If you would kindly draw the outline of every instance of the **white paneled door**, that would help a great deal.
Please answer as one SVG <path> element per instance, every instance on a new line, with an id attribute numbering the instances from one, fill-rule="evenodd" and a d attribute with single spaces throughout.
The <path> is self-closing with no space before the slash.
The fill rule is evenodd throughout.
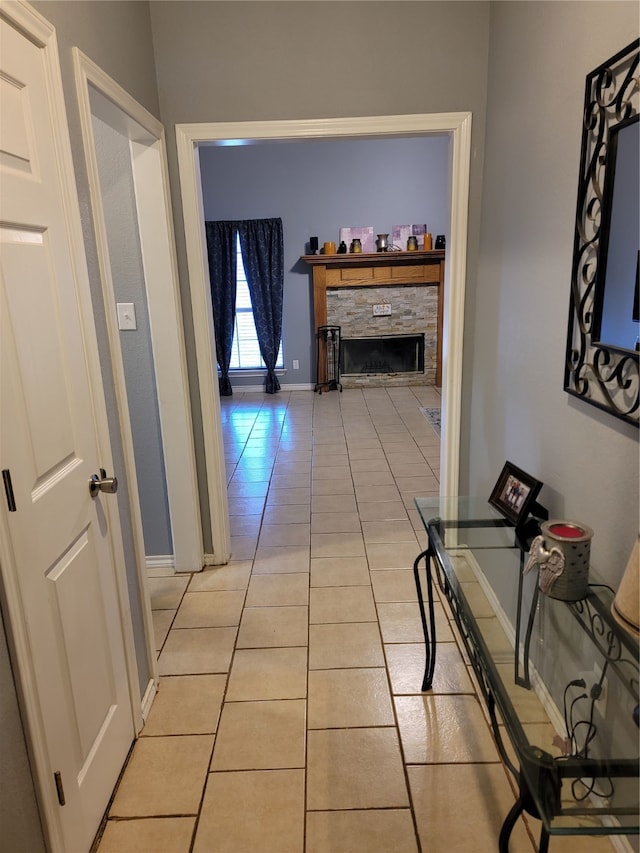
<path id="1" fill-rule="evenodd" d="M 90 495 L 89 481 L 104 463 L 98 451 L 94 394 L 100 394 L 87 352 L 96 346 L 94 326 L 87 322 L 88 280 L 70 228 L 78 226 L 77 206 L 73 220 L 69 148 L 55 52 L 35 24 L 29 36 L 7 4 L 0 7 L 0 464 L 3 472 L 1 521 L 6 540 L 2 548 L 2 577 L 7 594 L 9 619 L 26 667 L 20 674 L 34 747 L 36 774 L 51 849 L 80 853 L 88 850 L 134 736 L 124 638 L 109 520 L 117 517 L 114 494 Z"/>

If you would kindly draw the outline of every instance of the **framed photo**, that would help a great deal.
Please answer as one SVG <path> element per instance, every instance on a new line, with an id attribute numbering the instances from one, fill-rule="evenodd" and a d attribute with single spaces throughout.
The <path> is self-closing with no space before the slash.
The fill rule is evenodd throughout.
<path id="1" fill-rule="evenodd" d="M 542 486 L 542 482 L 537 480 L 507 460 L 489 498 L 489 503 L 517 527 L 526 521 L 530 509 L 535 502 L 537 496 Z"/>
<path id="2" fill-rule="evenodd" d="M 392 229 L 392 240 L 394 248 L 397 248 L 403 251 L 407 250 L 407 242 L 408 238 L 412 233 L 412 225 L 394 225 Z"/>

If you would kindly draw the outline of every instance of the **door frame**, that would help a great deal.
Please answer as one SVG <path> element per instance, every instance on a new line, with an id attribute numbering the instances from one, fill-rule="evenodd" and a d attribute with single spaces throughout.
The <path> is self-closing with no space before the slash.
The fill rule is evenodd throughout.
<path id="1" fill-rule="evenodd" d="M 43 67 L 52 107 L 52 127 L 71 257 L 78 283 L 78 304 L 85 342 L 86 365 L 91 388 L 98 452 L 107 470 L 113 470 L 113 460 L 107 424 L 106 402 L 102 390 L 102 376 L 97 350 L 91 343 L 95 338 L 95 327 L 71 150 L 55 28 L 24 0 L 8 2 L 1 1 L 0 13 L 4 19 L 20 29 L 42 52 Z M 28 626 L 22 604 L 17 578 L 18 567 L 11 547 L 5 514 L 0 512 L 0 568 L 2 579 L 1 592 L 9 648 L 34 784 L 47 845 L 54 853 L 65 850 L 59 816 L 60 808 L 52 781 L 53 770 L 50 766 L 43 723 L 44 708 L 40 706 L 30 647 Z M 139 695 L 138 673 L 126 575 L 123 540 L 116 504 L 105 500 L 103 507 L 106 518 L 114 564 L 114 573 L 125 653 L 133 732 L 139 731 L 143 723 Z"/>
<path id="2" fill-rule="evenodd" d="M 164 575 L 169 567 L 178 572 L 202 570 L 204 558 L 185 348 L 169 187 L 164 126 L 78 48 L 74 46 L 72 53 L 90 195 L 90 204 L 96 243 L 125 463 L 138 565 L 140 569 L 164 563 L 159 569 Z M 139 234 L 149 317 L 173 549 L 173 561 L 146 560 L 145 555 L 133 440 L 108 243 L 108 238 L 93 128 L 90 86 L 105 98 L 106 120 L 129 140 Z M 145 572 L 141 571 L 141 585 L 144 589 Z"/>
<path id="3" fill-rule="evenodd" d="M 472 114 L 468 112 L 249 122 L 176 124 L 178 163 L 197 360 L 199 389 L 203 420 L 210 428 L 204 431 L 204 446 L 212 524 L 213 541 L 226 548 L 228 533 L 227 500 L 224 475 L 220 405 L 216 370 L 216 353 L 208 279 L 204 214 L 198 154 L 199 144 L 235 140 L 297 140 L 325 138 L 374 138 L 442 134 L 447 134 L 451 140 L 450 163 L 450 193 L 451 203 L 447 257 L 445 267 L 443 338 L 442 409 L 445 433 L 441 448 L 441 468 L 440 491 L 441 495 L 456 496 L 459 490 L 459 463 L 464 322 Z"/>

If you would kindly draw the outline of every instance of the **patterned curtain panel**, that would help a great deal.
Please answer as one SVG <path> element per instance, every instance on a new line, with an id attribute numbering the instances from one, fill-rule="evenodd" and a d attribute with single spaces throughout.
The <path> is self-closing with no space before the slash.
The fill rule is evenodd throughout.
<path id="1" fill-rule="evenodd" d="M 205 222 L 214 326 L 216 341 L 216 357 L 221 374 L 219 380 L 219 387 L 221 396 L 232 396 L 232 388 L 229 376 L 229 368 L 234 334 L 236 291 L 236 243 L 237 223 L 226 221 L 210 221 Z"/>
<path id="2" fill-rule="evenodd" d="M 265 387 L 266 393 L 273 394 L 280 390 L 280 384 L 275 372 L 275 368 L 281 339 L 283 307 L 283 268 L 284 264 L 282 219 L 278 218 L 268 219 L 246 220 L 237 223 L 240 237 L 240 245 L 248 286 L 250 291 L 257 336 L 261 354 L 267 368 Z"/>

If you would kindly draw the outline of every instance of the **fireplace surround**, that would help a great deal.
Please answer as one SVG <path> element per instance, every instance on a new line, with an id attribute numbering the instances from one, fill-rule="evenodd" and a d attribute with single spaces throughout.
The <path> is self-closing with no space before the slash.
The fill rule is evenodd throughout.
<path id="1" fill-rule="evenodd" d="M 341 340 L 375 338 L 382 339 L 422 336 L 424 340 L 417 370 L 385 370 L 384 365 L 371 363 L 369 370 L 350 373 L 351 367 L 342 360 L 342 380 L 344 387 L 441 384 L 442 318 L 445 254 L 442 249 L 423 252 L 393 252 L 369 254 L 312 255 L 301 258 L 313 268 L 314 325 L 316 329 L 329 323 L 341 327 Z"/>

